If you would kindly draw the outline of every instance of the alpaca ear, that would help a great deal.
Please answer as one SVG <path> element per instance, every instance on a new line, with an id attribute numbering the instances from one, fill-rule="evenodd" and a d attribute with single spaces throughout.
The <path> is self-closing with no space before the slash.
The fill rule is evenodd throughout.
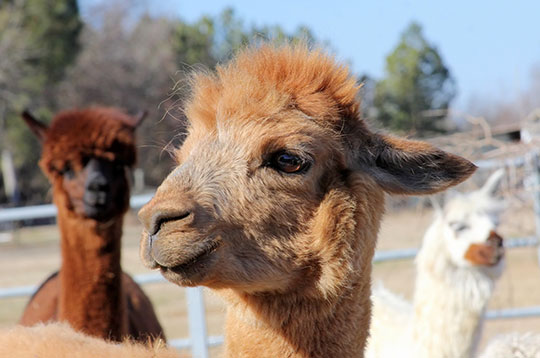
<path id="1" fill-rule="evenodd" d="M 369 169 L 372 175 L 380 186 L 389 193 L 414 195 L 435 193 L 444 190 L 465 180 L 476 170 L 476 166 L 467 160 L 456 155 L 443 151 L 424 142 L 406 140 L 388 136 L 375 135 L 374 148 L 370 148 L 370 153 L 374 158 Z"/>
<path id="2" fill-rule="evenodd" d="M 30 129 L 36 136 L 41 142 L 43 142 L 45 138 L 48 127 L 47 125 L 41 122 L 34 118 L 34 116 L 27 110 L 26 110 L 22 112 L 21 116 Z"/>
<path id="3" fill-rule="evenodd" d="M 497 190 L 501 182 L 504 175 L 504 169 L 500 168 L 492 174 L 491 175 L 487 180 L 480 190 L 483 193 L 488 196 L 493 196 Z"/>
<path id="4" fill-rule="evenodd" d="M 133 117 L 133 127 L 136 128 L 140 125 L 147 116 L 148 115 L 148 111 L 146 110 L 142 110 L 144 111 L 140 111 L 134 116 Z"/>

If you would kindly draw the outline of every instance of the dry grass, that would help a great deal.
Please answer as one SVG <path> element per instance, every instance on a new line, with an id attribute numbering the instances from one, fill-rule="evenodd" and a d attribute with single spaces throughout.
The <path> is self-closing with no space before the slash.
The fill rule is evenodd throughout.
<path id="1" fill-rule="evenodd" d="M 25 228 L 17 231 L 12 242 L 0 244 L 0 287 L 38 284 L 60 265 L 57 230 L 54 226 L 49 227 Z M 540 305 L 540 272 L 537 253 L 535 248 L 510 249 L 507 255 L 507 267 L 490 304 L 491 309 Z M 387 214 L 382 225 L 378 249 L 393 249 L 415 247 L 420 245 L 424 230 L 430 222 L 432 214 L 429 210 L 418 209 L 393 212 Z M 183 289 L 168 283 L 148 284 L 144 288 L 154 304 L 158 315 L 168 337 L 175 338 L 187 337 L 188 331 L 186 302 Z M 409 299 L 414 285 L 414 268 L 412 259 L 375 264 L 374 269 L 375 280 L 382 280 L 387 287 Z M 123 268 L 131 274 L 148 273 L 138 258 L 138 244 L 141 227 L 134 216 L 130 215 L 126 218 L 123 248 Z M 513 207 L 509 209 L 500 230 L 501 234 L 506 237 L 531 235 L 534 231 L 534 219 L 530 208 Z M 540 331 L 540 318 L 535 318 L 488 321 L 484 331 L 484 343 L 496 334 L 513 331 Z M 223 335 L 224 305 L 220 299 L 210 292 L 206 292 L 207 326 L 210 335 Z M 8 327 L 16 323 L 24 308 L 27 298 L 4 299 L 0 307 L 0 328 Z M 212 350 L 212 356 L 218 357 L 220 348 Z"/>

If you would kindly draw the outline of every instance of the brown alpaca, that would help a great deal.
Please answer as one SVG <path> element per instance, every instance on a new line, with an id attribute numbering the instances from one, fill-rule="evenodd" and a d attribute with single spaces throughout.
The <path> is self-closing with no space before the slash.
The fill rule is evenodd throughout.
<path id="1" fill-rule="evenodd" d="M 320 51 L 309 51 L 304 46 L 282 47 L 264 46 L 241 53 L 228 65 L 218 67 L 217 74 L 199 74 L 194 76 L 192 97 L 185 108 L 190 123 L 186 140 L 177 153 L 178 165 L 159 187 L 153 199 L 138 213 L 145 227 L 141 244 L 141 257 L 148 267 L 159 268 L 167 279 L 181 286 L 203 285 L 214 289 L 228 301 L 225 356 L 230 357 L 340 357 L 362 357 L 370 321 L 370 274 L 377 234 L 384 209 L 384 192 L 402 194 L 428 194 L 443 190 L 466 179 L 476 168 L 470 162 L 426 144 L 372 133 L 360 118 L 356 81 L 345 66 L 339 65 Z"/>
<path id="2" fill-rule="evenodd" d="M 44 282 L 28 303 L 20 323 L 26 325 L 53 320 L 66 321 L 76 329 L 94 336 L 119 341 L 126 337 L 145 340 L 150 336 L 163 338 L 163 332 L 148 298 L 134 281 L 122 271 L 120 264 L 123 217 L 129 206 L 129 170 L 135 163 L 135 128 L 142 118 L 131 117 L 115 109 L 107 108 L 89 108 L 91 109 L 66 111 L 57 115 L 48 128 L 25 111 L 22 117 L 42 142 L 43 148 L 40 166 L 53 185 L 54 201 L 58 209 L 58 221 L 61 237 L 62 267 Z"/>

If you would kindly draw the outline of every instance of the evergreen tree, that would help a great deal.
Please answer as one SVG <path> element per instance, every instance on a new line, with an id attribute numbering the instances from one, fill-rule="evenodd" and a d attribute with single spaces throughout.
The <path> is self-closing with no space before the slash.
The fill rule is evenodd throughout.
<path id="1" fill-rule="evenodd" d="M 226 8 L 216 17 L 205 16 L 193 24 L 179 22 L 176 33 L 175 49 L 180 63 L 186 65 L 202 64 L 211 68 L 217 63 L 227 61 L 238 49 L 259 41 L 270 41 L 278 44 L 288 42 L 296 42 L 301 40 L 311 44 L 317 42 L 310 29 L 304 26 L 300 26 L 292 33 L 288 33 L 278 25 L 267 25 L 258 27 L 254 25 L 246 26 L 243 20 L 237 16 L 233 8 Z"/>
<path id="2" fill-rule="evenodd" d="M 29 39 L 29 45 L 35 49 L 34 55 L 30 60 L 32 64 L 39 68 L 44 75 L 46 80 L 49 84 L 62 78 L 65 70 L 74 60 L 79 50 L 79 44 L 78 40 L 79 34 L 82 28 L 82 22 L 79 16 L 78 4 L 76 0 L 26 0 L 23 9 L 24 13 L 23 18 L 23 28 L 30 34 Z"/>
<path id="3" fill-rule="evenodd" d="M 397 46 L 394 50 L 386 59 L 386 77 L 377 84 L 375 89 L 374 106 L 376 110 L 375 118 L 386 127 L 399 131 L 411 132 L 421 136 L 445 131 L 443 121 L 450 104 L 456 93 L 455 83 L 438 50 L 425 39 L 419 24 L 412 23 L 403 33 Z"/>
<path id="4" fill-rule="evenodd" d="M 37 165 L 40 149 L 39 145 L 20 118 L 20 113 L 24 108 L 29 107 L 47 117 L 55 111 L 54 88 L 65 72 L 66 67 L 72 63 L 78 51 L 78 37 L 82 24 L 80 19 L 76 0 L 12 0 L 0 2 L 0 149 L 2 157 L 11 156 L 16 169 L 18 187 L 25 188 L 21 200 L 31 202 L 42 197 L 48 186 Z M 14 169 L 3 162 L 2 171 L 5 177 L 10 176 Z M 9 192 L 8 196 L 18 197 Z"/>

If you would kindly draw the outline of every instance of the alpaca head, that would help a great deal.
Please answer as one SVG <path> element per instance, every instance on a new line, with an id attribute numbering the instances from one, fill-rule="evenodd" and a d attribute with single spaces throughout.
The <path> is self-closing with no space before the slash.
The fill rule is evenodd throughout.
<path id="1" fill-rule="evenodd" d="M 54 186 L 55 202 L 77 216 L 100 221 L 108 220 L 124 213 L 129 203 L 129 170 L 135 163 L 134 129 L 143 118 L 143 114 L 135 118 L 111 108 L 91 108 L 84 110 L 75 110 L 58 113 L 49 126 L 37 120 L 29 113 L 25 111 L 22 117 L 41 142 L 43 147 L 40 166 Z"/>
<path id="2" fill-rule="evenodd" d="M 442 237 L 449 259 L 458 267 L 477 269 L 497 277 L 502 271 L 504 250 L 503 245 L 503 239 L 496 232 L 500 214 L 504 204 L 493 195 L 503 175 L 503 171 L 499 170 L 492 174 L 483 187 L 470 193 L 458 194 L 449 201 L 438 215 L 435 225 L 440 225 L 438 230 L 442 230 Z M 440 240 L 440 238 L 434 236 L 433 240 Z"/>
<path id="3" fill-rule="evenodd" d="M 370 132 L 359 116 L 356 81 L 346 69 L 319 51 L 310 51 L 302 46 L 277 48 L 264 46 L 243 52 L 228 65 L 218 67 L 216 74 L 194 75 L 192 96 L 185 107 L 189 125 L 187 138 L 177 153 L 178 165 L 159 187 L 154 197 L 138 214 L 145 227 L 141 244 L 141 256 L 150 268 L 160 268 L 165 277 L 179 285 L 204 285 L 216 288 L 234 288 L 244 292 L 278 292 L 332 284 L 340 273 L 360 261 L 370 264 L 383 205 L 383 193 L 422 194 L 440 191 L 467 178 L 476 169 L 470 162 L 422 143 L 403 140 Z"/>

